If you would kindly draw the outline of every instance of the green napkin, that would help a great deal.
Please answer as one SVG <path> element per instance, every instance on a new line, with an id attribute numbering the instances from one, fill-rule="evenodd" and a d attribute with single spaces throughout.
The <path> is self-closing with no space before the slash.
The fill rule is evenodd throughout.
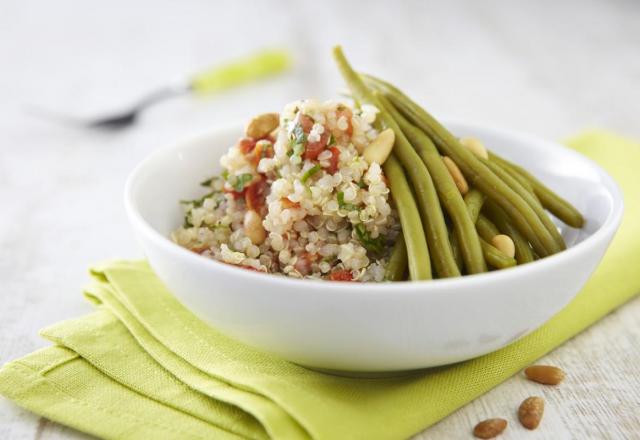
<path id="1" fill-rule="evenodd" d="M 405 438 L 428 427 L 506 379 L 633 297 L 640 289 L 636 260 L 640 253 L 640 175 L 636 171 L 640 158 L 640 145 L 603 132 L 589 132 L 569 141 L 570 146 L 599 162 L 620 184 L 625 195 L 626 211 L 621 228 L 598 270 L 574 301 L 537 331 L 501 350 L 476 359 L 399 378 L 373 379 L 344 378 L 311 371 L 249 348 L 223 336 L 194 317 L 162 285 L 145 262 L 113 261 L 92 269 L 95 282 L 85 290 L 85 296 L 97 306 L 95 313 L 57 324 L 41 332 L 54 345 L 7 364 L 0 371 L 0 392 L 20 405 L 46 417 L 88 433 L 107 438 L 247 438 L 388 439 Z"/>

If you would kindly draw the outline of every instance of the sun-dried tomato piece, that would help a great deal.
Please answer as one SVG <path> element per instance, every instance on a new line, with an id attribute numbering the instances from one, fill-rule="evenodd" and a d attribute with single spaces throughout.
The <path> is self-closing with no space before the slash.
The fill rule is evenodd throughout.
<path id="1" fill-rule="evenodd" d="M 252 209 L 260 213 L 265 204 L 267 184 L 265 178 L 260 179 L 255 181 L 245 188 L 244 193 L 245 200 L 248 209 Z"/>
<path id="2" fill-rule="evenodd" d="M 281 198 L 280 200 L 281 204 L 284 209 L 293 209 L 300 208 L 300 203 L 291 201 L 287 198 Z"/>
<path id="3" fill-rule="evenodd" d="M 336 110 L 336 121 L 339 121 L 342 116 L 346 117 L 347 123 L 348 125 L 346 130 L 342 130 L 350 137 L 353 133 L 352 112 L 349 108 L 342 106 Z"/>
<path id="4" fill-rule="evenodd" d="M 255 167 L 257 167 L 259 163 L 262 158 L 271 158 L 274 156 L 274 152 L 273 145 L 269 143 L 265 142 L 257 142 L 255 147 L 251 153 L 248 157 L 249 162 Z"/>
<path id="5" fill-rule="evenodd" d="M 330 138 L 330 132 L 325 128 L 324 132 L 320 136 L 320 140 L 311 142 L 307 140 L 303 156 L 304 160 L 316 160 L 318 156 L 326 147 Z M 304 133 L 308 136 L 312 129 L 315 122 L 310 116 L 302 114 L 298 115 L 298 121 Z"/>
<path id="6" fill-rule="evenodd" d="M 334 146 L 329 148 L 332 154 L 331 158 L 329 160 L 329 166 L 327 167 L 327 171 L 332 174 L 334 174 L 338 169 L 338 165 L 340 154 L 340 150 L 336 147 Z"/>
<path id="7" fill-rule="evenodd" d="M 247 154 L 251 153 L 254 149 L 256 145 L 256 141 L 253 138 L 245 137 L 243 138 L 242 138 L 238 141 L 237 145 L 242 154 Z"/>
<path id="8" fill-rule="evenodd" d="M 336 270 L 332 272 L 329 276 L 329 279 L 333 281 L 353 281 L 353 279 L 351 271 L 344 269 L 340 269 L 342 270 Z"/>
<path id="9" fill-rule="evenodd" d="M 309 134 L 314 124 L 314 120 L 310 116 L 303 114 L 299 114 L 298 119 L 298 121 L 302 129 L 305 134 Z"/>

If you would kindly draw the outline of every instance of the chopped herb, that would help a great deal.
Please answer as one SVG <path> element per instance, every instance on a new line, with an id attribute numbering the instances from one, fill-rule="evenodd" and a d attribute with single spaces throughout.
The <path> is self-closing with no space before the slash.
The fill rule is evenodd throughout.
<path id="1" fill-rule="evenodd" d="M 223 193 L 219 192 L 216 195 L 216 197 L 214 209 L 218 209 L 221 203 L 225 201 L 226 199 L 225 195 Z"/>
<path id="2" fill-rule="evenodd" d="M 307 136 L 304 131 L 300 122 L 296 122 L 293 128 L 290 133 L 289 146 L 292 149 L 286 152 L 288 156 L 301 156 L 305 149 L 305 145 L 307 141 Z"/>
<path id="3" fill-rule="evenodd" d="M 307 138 L 306 134 L 305 134 L 301 124 L 298 121 L 295 125 L 291 133 L 290 143 L 289 143 L 291 147 L 295 147 L 295 145 L 302 145 L 306 142 Z"/>
<path id="4" fill-rule="evenodd" d="M 236 192 L 242 192 L 244 189 L 246 184 L 252 181 L 254 177 L 253 174 L 249 173 L 245 173 L 238 176 L 235 176 L 235 180 L 232 184 L 233 187 Z"/>
<path id="5" fill-rule="evenodd" d="M 273 150 L 273 145 L 272 143 L 268 141 L 264 141 L 264 146 L 261 148 L 260 153 L 260 157 L 262 158 L 266 158 Z"/>
<path id="6" fill-rule="evenodd" d="M 329 139 L 328 144 L 329 148 L 331 146 L 337 145 L 337 141 L 333 134 L 331 134 Z"/>
<path id="7" fill-rule="evenodd" d="M 180 200 L 180 204 L 187 205 L 193 205 L 194 208 L 198 208 L 201 207 L 206 199 L 211 197 L 218 192 L 212 191 L 197 199 L 191 200 Z"/>
<path id="8" fill-rule="evenodd" d="M 357 206 L 353 204 L 349 203 L 345 203 L 344 198 L 344 192 L 341 191 L 337 193 L 337 199 L 340 210 L 341 209 L 349 210 L 353 210 L 357 209 Z"/>
<path id="9" fill-rule="evenodd" d="M 368 251 L 379 254 L 383 252 L 384 246 L 384 236 L 379 236 L 375 239 L 370 236 L 370 234 L 362 223 L 358 223 L 360 224 L 355 225 L 354 229 L 358 238 L 362 244 Z"/>
<path id="10" fill-rule="evenodd" d="M 216 182 L 222 181 L 226 180 L 226 177 L 222 176 L 214 176 L 201 182 L 200 185 L 204 187 L 209 188 L 215 187 Z"/>
<path id="11" fill-rule="evenodd" d="M 325 262 L 330 264 L 334 264 L 337 260 L 337 257 L 335 256 L 330 256 L 326 257 L 323 257 L 321 261 L 321 262 Z"/>
<path id="12" fill-rule="evenodd" d="M 357 183 L 360 188 L 366 188 L 367 186 L 365 182 L 363 181 L 365 180 L 361 180 Z"/>
<path id="13" fill-rule="evenodd" d="M 203 206 L 205 200 L 215 197 L 215 204 L 213 209 L 217 209 L 220 205 L 225 199 L 225 196 L 219 191 L 213 191 L 206 194 L 200 198 L 192 200 L 181 200 L 179 204 L 187 205 L 188 209 L 186 212 L 184 217 L 183 228 L 189 228 L 194 226 L 191 222 L 191 215 L 194 208 L 199 208 Z"/>
<path id="14" fill-rule="evenodd" d="M 221 176 L 225 181 L 228 180 L 229 176 L 229 172 L 228 170 L 224 170 L 221 174 Z"/>
<path id="15" fill-rule="evenodd" d="M 301 178 L 301 181 L 304 185 L 309 178 L 319 171 L 321 170 L 320 165 L 317 164 L 305 172 Z"/>
<path id="16" fill-rule="evenodd" d="M 180 204 L 190 206 L 190 208 L 186 215 L 189 215 L 192 208 L 201 208 L 205 201 L 206 200 L 213 197 L 213 196 L 217 196 L 215 203 L 214 209 L 217 209 L 220 205 L 225 199 L 224 195 L 218 191 L 212 191 L 197 199 L 191 200 L 180 200 Z"/>
<path id="17" fill-rule="evenodd" d="M 295 144 L 293 148 L 293 152 L 292 154 L 300 157 L 305 150 L 304 144 Z"/>
<path id="18" fill-rule="evenodd" d="M 217 223 L 213 225 L 206 225 L 206 226 L 209 230 L 214 231 L 217 229 L 230 229 L 230 226 Z"/>

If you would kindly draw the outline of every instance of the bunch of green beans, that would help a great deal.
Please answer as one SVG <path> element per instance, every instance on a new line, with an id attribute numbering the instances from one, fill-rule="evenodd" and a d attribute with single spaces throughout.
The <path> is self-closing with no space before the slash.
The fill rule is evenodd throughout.
<path id="1" fill-rule="evenodd" d="M 486 150 L 479 141 L 467 147 L 432 116 L 397 88 L 387 82 L 371 76 L 358 74 L 351 66 L 338 45 L 333 52 L 336 63 L 350 90 L 355 101 L 375 106 L 379 111 L 376 123 L 378 129 L 392 129 L 396 135 L 393 150 L 383 167 L 398 214 L 402 230 L 392 250 L 386 270 L 386 278 L 391 281 L 412 280 L 452 277 L 508 268 L 551 255 L 566 249 L 564 239 L 546 211 L 572 227 L 583 227 L 584 219 L 576 209 L 521 167 Z"/>

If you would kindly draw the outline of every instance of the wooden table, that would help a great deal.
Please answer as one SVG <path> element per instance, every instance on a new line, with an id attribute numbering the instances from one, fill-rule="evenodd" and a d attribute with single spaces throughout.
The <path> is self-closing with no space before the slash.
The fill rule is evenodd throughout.
<path id="1" fill-rule="evenodd" d="M 322 2 L 277 1 L 218 6 L 212 2 L 128 1 L 93 2 L 4 0 L 0 9 L 0 195 L 3 205 L 0 221 L 0 363 L 21 356 L 47 344 L 37 334 L 38 328 L 91 310 L 79 295 L 89 263 L 112 257 L 140 257 L 126 221 L 121 200 L 124 181 L 130 169 L 153 149 L 210 127 L 243 120 L 257 112 L 280 109 L 285 102 L 302 97 L 333 97 L 342 85 L 329 54 L 330 46 L 339 41 L 357 67 L 392 79 L 438 114 L 526 131 L 557 140 L 588 127 L 604 127 L 640 139 L 640 4 L 632 1 L 532 2 L 368 2 L 366 10 L 355 2 L 326 1 Z M 513 421 L 515 408 L 524 397 L 541 393 L 547 400 L 547 411 L 540 430 L 527 433 L 514 422 L 503 439 L 640 439 L 640 300 L 635 300 L 543 359 L 566 369 L 569 376 L 561 388 L 541 388 L 516 376 L 418 436 L 422 439 L 469 438 L 471 426 L 484 417 L 503 416 Z M 296 56 L 296 69 L 288 76 L 209 99 L 179 99 L 150 110 L 135 129 L 120 133 L 95 133 L 54 125 L 34 117 L 28 109 L 35 105 L 86 115 L 119 106 L 154 85 L 255 49 L 261 46 L 289 46 Z M 5 400 L 0 400 L 0 439 L 82 438 L 81 434 L 28 413 Z"/>

